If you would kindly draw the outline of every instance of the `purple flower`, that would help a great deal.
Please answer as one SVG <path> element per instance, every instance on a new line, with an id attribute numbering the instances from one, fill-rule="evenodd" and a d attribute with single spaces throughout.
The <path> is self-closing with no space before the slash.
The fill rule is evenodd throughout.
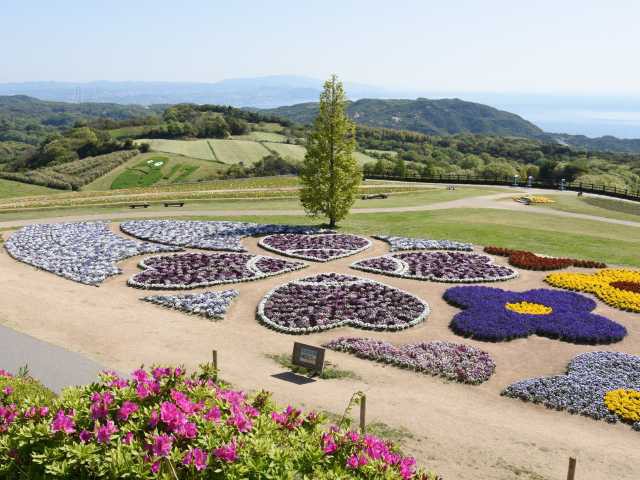
<path id="1" fill-rule="evenodd" d="M 119 421 L 127 421 L 130 415 L 138 410 L 139 406 L 135 403 L 127 400 L 128 401 L 124 401 L 122 405 L 118 411 L 117 416 Z"/>
<path id="2" fill-rule="evenodd" d="M 6 387 L 2 389 L 2 393 L 6 396 L 10 396 L 13 392 L 14 391 L 13 387 L 9 386 L 6 386 Z"/>
<path id="3" fill-rule="evenodd" d="M 362 466 L 366 465 L 368 462 L 366 456 L 353 454 L 347 459 L 346 466 L 349 469 L 355 470 Z"/>
<path id="4" fill-rule="evenodd" d="M 234 438 L 230 443 L 222 445 L 222 446 L 214 450 L 214 455 L 219 459 L 223 461 L 228 463 L 232 463 L 236 461 L 238 457 L 237 452 L 237 444 Z"/>
<path id="5" fill-rule="evenodd" d="M 128 445 L 130 445 L 132 442 L 134 438 L 134 436 L 133 432 L 127 432 L 122 438 L 122 443 Z"/>
<path id="6" fill-rule="evenodd" d="M 169 435 L 165 434 L 161 434 L 153 437 L 153 443 L 151 446 L 151 451 L 154 456 L 159 457 L 164 457 L 168 456 L 172 448 L 173 437 Z"/>
<path id="7" fill-rule="evenodd" d="M 96 431 L 96 439 L 98 443 L 104 444 L 109 443 L 111 436 L 117 432 L 118 430 L 113 421 L 109 420 L 106 424 L 98 427 Z"/>
<path id="8" fill-rule="evenodd" d="M 355 254 L 366 249 L 371 245 L 370 241 L 363 237 L 349 234 L 318 234 L 314 235 L 298 234 L 277 234 L 268 236 L 260 239 L 259 245 L 266 249 L 288 256 L 323 262 Z"/>
<path id="9" fill-rule="evenodd" d="M 577 293 L 543 289 L 537 289 L 524 292 L 516 292 L 481 286 L 464 286 L 447 289 L 443 299 L 454 305 L 464 309 L 454 317 L 450 325 L 451 329 L 459 335 L 469 336 L 479 340 L 498 341 L 524 337 L 534 334 L 573 343 L 584 344 L 604 344 L 618 342 L 628 334 L 625 327 L 602 316 L 590 312 L 596 307 L 595 301 Z M 534 304 L 543 309 L 541 314 L 519 313 L 515 306 L 523 302 Z"/>
<path id="10" fill-rule="evenodd" d="M 93 436 L 92 432 L 91 432 L 87 430 L 80 431 L 79 438 L 81 442 L 81 443 L 85 443 L 89 442 L 92 438 Z"/>
<path id="11" fill-rule="evenodd" d="M 200 448 L 193 448 L 188 451 L 183 458 L 182 464 L 189 466 L 189 465 L 193 465 L 197 471 L 201 471 L 207 468 L 208 462 L 208 454 Z"/>
<path id="12" fill-rule="evenodd" d="M 51 428 L 53 432 L 57 432 L 61 431 L 67 434 L 75 433 L 75 423 L 71 415 L 66 414 L 63 410 L 59 410 L 53 420 L 51 424 Z"/>

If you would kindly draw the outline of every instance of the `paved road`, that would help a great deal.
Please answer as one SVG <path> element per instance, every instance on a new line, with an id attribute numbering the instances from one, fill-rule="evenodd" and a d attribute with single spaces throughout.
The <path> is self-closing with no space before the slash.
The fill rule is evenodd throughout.
<path id="1" fill-rule="evenodd" d="M 73 385 L 80 385 L 89 383 L 95 380 L 98 373 L 106 368 L 81 355 L 21 333 L 0 324 L 0 367 L 15 374 L 21 366 L 27 365 L 32 376 L 54 391 L 59 392 L 65 387 Z"/>
<path id="2" fill-rule="evenodd" d="M 471 197 L 425 205 L 398 207 L 356 208 L 351 210 L 351 214 L 366 213 L 394 213 L 428 211 L 459 208 L 490 209 L 496 209 L 515 212 L 538 213 L 567 218 L 574 218 L 635 227 L 640 227 L 640 222 L 630 221 L 564 211 L 541 207 L 528 206 L 514 202 L 506 202 L 501 200 L 514 196 L 512 192 Z M 114 212 L 98 214 L 76 215 L 39 219 L 0 221 L 0 228 L 6 228 L 19 227 L 36 223 L 55 223 L 100 220 L 118 220 L 136 218 L 178 217 L 187 216 L 212 216 L 225 217 L 248 216 L 302 216 L 306 213 L 301 209 L 271 210 L 183 210 L 171 211 L 150 209 L 143 211 Z"/>

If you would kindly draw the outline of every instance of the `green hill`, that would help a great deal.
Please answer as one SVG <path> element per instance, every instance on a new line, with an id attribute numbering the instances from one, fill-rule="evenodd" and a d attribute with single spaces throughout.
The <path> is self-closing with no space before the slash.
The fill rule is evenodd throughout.
<path id="1" fill-rule="evenodd" d="M 460 133 L 487 134 L 506 136 L 537 137 L 543 133 L 541 129 L 517 115 L 480 104 L 454 99 L 443 99 L 433 100 L 420 98 L 415 100 L 398 100 L 366 99 L 350 102 L 347 111 L 350 117 L 357 123 L 374 127 L 380 127 L 414 131 L 432 135 L 446 135 Z M 311 123 L 317 114 L 317 103 L 304 103 L 296 105 L 275 108 L 261 111 L 290 119 L 296 122 L 306 124 Z"/>

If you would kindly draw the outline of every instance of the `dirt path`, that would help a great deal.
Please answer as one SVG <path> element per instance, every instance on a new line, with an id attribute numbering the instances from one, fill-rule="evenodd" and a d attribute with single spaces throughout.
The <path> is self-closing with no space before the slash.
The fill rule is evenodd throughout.
<path id="1" fill-rule="evenodd" d="M 640 222 L 630 221 L 550 209 L 512 202 L 505 202 L 501 200 L 514 196 L 512 192 L 471 197 L 425 205 L 400 207 L 356 208 L 351 210 L 351 214 L 378 213 L 394 213 L 429 211 L 460 208 L 489 209 L 496 209 L 516 212 L 537 213 L 568 218 L 574 218 L 635 227 L 640 227 Z M 248 216 L 301 216 L 306 214 L 302 209 L 268 210 L 173 210 L 169 212 L 164 210 L 148 210 L 143 211 L 137 210 L 96 214 L 74 215 L 42 219 L 16 220 L 0 221 L 0 229 L 4 228 L 19 227 L 36 223 L 54 223 L 99 220 L 118 220 L 134 218 L 181 217 L 188 216 L 212 216 L 225 217 Z"/>
<path id="2" fill-rule="evenodd" d="M 12 260 L 3 250 L 0 254 L 0 288 L 1 314 L 7 326 L 85 355 L 106 366 L 123 371 L 154 362 L 185 363 L 189 368 L 209 359 L 213 348 L 218 350 L 223 377 L 242 389 L 264 388 L 273 391 L 277 400 L 340 413 L 353 392 L 361 390 L 367 393 L 369 420 L 409 429 L 413 435 L 405 446 L 420 462 L 452 480 L 548 480 L 564 478 L 568 456 L 578 456 L 578 478 L 637 480 L 640 476 L 639 434 L 626 425 L 611 425 L 502 397 L 498 394 L 508 383 L 528 377 L 561 373 L 570 359 L 580 352 L 605 349 L 640 354 L 640 316 L 598 305 L 597 312 L 615 319 L 630 331 L 626 340 L 608 347 L 579 346 L 538 337 L 499 343 L 482 343 L 459 338 L 447 326 L 456 310 L 440 298 L 449 285 L 368 274 L 349 269 L 350 262 L 389 251 L 385 243 L 374 241 L 372 248 L 357 255 L 324 264 L 310 263 L 305 270 L 256 281 L 209 289 L 235 288 L 241 292 L 224 321 L 214 323 L 139 301 L 147 292 L 127 287 L 124 280 L 134 273 L 140 257 L 120 263 L 125 274 L 110 279 L 100 288 L 80 285 Z M 349 327 L 301 337 L 287 335 L 264 328 L 255 319 L 256 305 L 267 291 L 291 279 L 331 270 L 358 276 L 367 276 L 414 293 L 429 302 L 433 312 L 423 324 L 399 333 L 366 332 Z M 490 381 L 480 386 L 461 385 L 328 351 L 329 360 L 359 375 L 361 380 L 326 380 L 298 386 L 272 377 L 283 370 L 264 354 L 290 352 L 295 339 L 317 345 L 343 335 L 367 336 L 399 342 L 444 340 L 467 343 L 489 351 L 497 363 L 497 371 Z M 500 283 L 500 287 L 518 290 L 542 286 L 543 272 L 523 272 L 520 278 Z M 253 238 L 243 241 L 251 252 L 265 254 Z"/>

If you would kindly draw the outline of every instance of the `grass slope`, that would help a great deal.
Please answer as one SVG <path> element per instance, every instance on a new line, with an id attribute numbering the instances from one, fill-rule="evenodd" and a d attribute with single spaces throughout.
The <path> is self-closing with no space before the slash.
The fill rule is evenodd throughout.
<path id="1" fill-rule="evenodd" d="M 31 196 L 57 194 L 62 193 L 62 191 L 45 187 L 7 180 L 3 179 L 0 179 L 0 198 L 13 198 Z"/>
<path id="2" fill-rule="evenodd" d="M 216 160 L 226 164 L 235 164 L 242 163 L 245 165 L 250 165 L 259 161 L 265 156 L 269 155 L 269 151 L 262 143 L 244 140 L 230 140 L 212 139 L 207 141 L 215 153 Z"/>
<path id="3" fill-rule="evenodd" d="M 135 143 L 149 143 L 151 151 L 172 153 L 198 159 L 209 160 L 216 160 L 210 147 L 207 139 L 193 140 L 179 140 L 157 139 L 140 139 Z"/>

